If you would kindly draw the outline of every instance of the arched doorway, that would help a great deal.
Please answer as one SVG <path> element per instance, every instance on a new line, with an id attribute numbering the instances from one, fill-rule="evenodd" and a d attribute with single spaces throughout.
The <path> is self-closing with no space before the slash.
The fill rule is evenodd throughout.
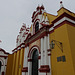
<path id="1" fill-rule="evenodd" d="M 1 75 L 1 60 L 0 62 L 0 75 Z"/>
<path id="2" fill-rule="evenodd" d="M 38 49 L 34 50 L 32 57 L 32 75 L 38 75 L 38 50 L 36 50 Z"/>

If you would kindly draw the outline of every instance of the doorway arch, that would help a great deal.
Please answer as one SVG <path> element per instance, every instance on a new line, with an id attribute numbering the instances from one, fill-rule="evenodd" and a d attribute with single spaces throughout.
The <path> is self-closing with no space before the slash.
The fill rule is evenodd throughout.
<path id="1" fill-rule="evenodd" d="M 38 50 L 36 50 L 38 49 L 34 50 L 32 57 L 32 75 L 38 75 Z"/>
<path id="2" fill-rule="evenodd" d="M 39 75 L 39 71 L 38 70 L 40 66 L 40 54 L 41 54 L 39 46 L 35 45 L 34 45 L 29 49 L 28 56 L 28 75 Z M 33 62 L 35 59 L 33 58 L 37 58 L 37 62 L 39 62 L 35 65 L 37 65 L 37 69 L 36 67 L 37 71 L 37 74 L 33 74 L 32 71 L 33 73 L 33 69 L 32 64 L 36 64 Z M 36 56 L 38 57 L 35 57 Z"/>

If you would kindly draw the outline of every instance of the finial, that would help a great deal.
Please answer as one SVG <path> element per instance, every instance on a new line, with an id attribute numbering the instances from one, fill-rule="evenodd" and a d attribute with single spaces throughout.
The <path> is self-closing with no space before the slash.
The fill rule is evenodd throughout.
<path id="1" fill-rule="evenodd" d="M 43 3 L 41 7 L 44 11 L 44 8 Z"/>
<path id="2" fill-rule="evenodd" d="M 62 1 L 59 2 L 62 3 Z"/>
<path id="3" fill-rule="evenodd" d="M 64 7 L 63 6 L 63 2 L 61 0 L 60 2 L 60 8 Z"/>
<path id="4" fill-rule="evenodd" d="M 46 13 L 45 24 L 49 24 L 49 21 L 47 15 Z"/>
<path id="5" fill-rule="evenodd" d="M 24 23 L 23 22 L 22 28 L 26 28 L 26 24 Z"/>
<path id="6" fill-rule="evenodd" d="M 24 24 L 23 22 L 23 26 L 26 26 L 25 22 Z"/>
<path id="7" fill-rule="evenodd" d="M 45 22 L 45 19 L 43 14 L 42 18 L 42 22 Z"/>
<path id="8" fill-rule="evenodd" d="M 38 7 L 35 9 L 39 10 L 40 7 L 38 3 Z"/>
<path id="9" fill-rule="evenodd" d="M 29 24 L 28 27 L 29 29 Z"/>

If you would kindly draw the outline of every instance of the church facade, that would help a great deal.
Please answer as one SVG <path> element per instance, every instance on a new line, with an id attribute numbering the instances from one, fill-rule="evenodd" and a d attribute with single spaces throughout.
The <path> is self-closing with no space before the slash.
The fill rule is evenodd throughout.
<path id="1" fill-rule="evenodd" d="M 6 75 L 75 75 L 75 43 L 75 13 L 72 12 L 62 6 L 62 2 L 61 1 L 61 6 L 59 10 L 57 11 L 58 15 L 53 15 L 46 12 L 44 6 L 39 6 L 35 9 L 37 10 L 33 12 L 32 17 L 32 24 L 30 28 L 23 24 L 21 28 L 18 36 L 17 37 L 16 44 L 16 48 L 13 50 L 12 51 L 13 53 L 8 56 L 8 60 L 6 72 Z"/>

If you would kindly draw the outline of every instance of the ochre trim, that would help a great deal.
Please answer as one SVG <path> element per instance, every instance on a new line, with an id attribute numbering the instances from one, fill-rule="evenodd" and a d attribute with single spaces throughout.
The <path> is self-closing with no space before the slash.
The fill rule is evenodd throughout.
<path id="1" fill-rule="evenodd" d="M 54 32 L 54 29 L 49 32 L 50 34 Z"/>
<path id="2" fill-rule="evenodd" d="M 67 9 L 63 7 L 61 8 L 56 12 L 59 12 L 62 8 L 67 10 L 68 11 L 73 14 L 75 14 L 75 13 L 74 13 Z"/>
<path id="3" fill-rule="evenodd" d="M 64 17 L 66 17 L 70 18 L 70 19 L 75 21 L 75 17 L 72 16 L 64 12 L 64 13 L 55 19 L 52 23 L 54 24 L 55 23 Z"/>
<path id="4" fill-rule="evenodd" d="M 75 24 L 72 23 L 66 20 L 62 22 L 61 23 L 54 27 L 54 30 L 65 24 L 67 24 L 75 27 Z"/>

